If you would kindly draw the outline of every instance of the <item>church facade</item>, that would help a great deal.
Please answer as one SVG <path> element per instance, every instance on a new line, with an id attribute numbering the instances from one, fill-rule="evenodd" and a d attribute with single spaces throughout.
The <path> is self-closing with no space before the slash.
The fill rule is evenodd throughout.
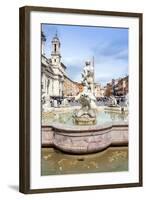
<path id="1" fill-rule="evenodd" d="M 42 31 L 41 36 L 42 46 L 41 65 L 41 81 L 42 97 L 62 97 L 63 95 L 63 91 L 64 79 L 66 75 L 66 66 L 61 62 L 60 45 L 61 47 L 60 41 L 57 35 L 57 34 L 54 36 L 51 43 L 52 43 L 52 47 L 51 56 L 50 58 L 46 58 L 44 51 L 44 45 L 46 41 L 46 38 Z"/>

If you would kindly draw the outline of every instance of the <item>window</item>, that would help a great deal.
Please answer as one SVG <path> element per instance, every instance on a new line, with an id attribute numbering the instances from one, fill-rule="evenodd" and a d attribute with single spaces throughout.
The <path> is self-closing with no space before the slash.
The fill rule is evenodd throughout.
<path id="1" fill-rule="evenodd" d="M 54 50 L 56 53 L 56 44 L 54 44 Z"/>

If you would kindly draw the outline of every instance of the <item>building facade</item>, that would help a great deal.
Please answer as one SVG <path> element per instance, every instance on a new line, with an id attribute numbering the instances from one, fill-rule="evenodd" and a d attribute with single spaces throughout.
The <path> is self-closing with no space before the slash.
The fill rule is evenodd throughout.
<path id="1" fill-rule="evenodd" d="M 111 83 L 107 83 L 105 87 L 105 96 L 106 96 L 108 97 L 112 95 L 112 83 L 110 82 Z"/>
<path id="2" fill-rule="evenodd" d="M 124 96 L 128 94 L 128 85 L 129 79 L 127 75 L 126 77 L 124 77 L 118 80 L 118 82 L 115 86 L 115 91 L 117 96 Z"/>
<path id="3" fill-rule="evenodd" d="M 70 96 L 75 97 L 79 92 L 79 90 L 78 83 L 75 82 L 70 79 L 69 77 L 65 76 L 64 80 L 63 89 L 63 95 L 66 97 Z"/>
<path id="4" fill-rule="evenodd" d="M 46 58 L 44 50 L 44 44 L 46 40 L 46 39 L 43 33 L 41 34 L 42 48 L 41 65 L 41 69 L 42 85 L 41 83 L 42 89 L 42 96 L 47 97 L 47 96 L 54 97 L 62 97 L 63 95 L 63 91 L 64 79 L 66 75 L 65 69 L 66 71 L 66 67 L 61 61 L 61 57 L 60 48 L 61 46 L 60 41 L 57 35 L 57 34 L 54 36 L 51 43 L 52 43 L 52 49 L 51 56 L 50 58 Z"/>
<path id="5" fill-rule="evenodd" d="M 105 87 L 105 96 L 112 96 L 110 95 L 119 96 L 123 96 L 127 95 L 128 91 L 128 81 L 129 83 L 128 79 L 129 80 L 128 76 L 125 77 L 117 79 L 112 79 L 112 81 L 108 83 L 107 84 Z"/>
<path id="6" fill-rule="evenodd" d="M 83 90 L 84 88 L 82 83 L 75 82 L 78 88 L 79 92 L 79 93 L 83 92 Z"/>
<path id="7" fill-rule="evenodd" d="M 100 83 L 95 83 L 95 95 L 97 98 L 100 97 L 104 97 L 105 93 L 105 91 L 104 87 L 102 87 Z"/>
<path id="8" fill-rule="evenodd" d="M 46 39 L 44 34 L 42 32 L 41 36 L 42 44 L 41 68 L 42 86 L 41 84 L 42 92 L 42 97 L 48 99 L 56 97 L 62 98 L 64 97 L 75 96 L 80 92 L 83 90 L 83 85 L 79 83 L 72 81 L 67 75 L 66 71 L 66 67 L 61 61 L 61 54 L 60 50 L 61 44 L 59 39 L 57 35 L 54 36 L 51 43 L 52 43 L 52 47 L 51 56 L 50 58 L 46 58 L 44 48 Z"/>

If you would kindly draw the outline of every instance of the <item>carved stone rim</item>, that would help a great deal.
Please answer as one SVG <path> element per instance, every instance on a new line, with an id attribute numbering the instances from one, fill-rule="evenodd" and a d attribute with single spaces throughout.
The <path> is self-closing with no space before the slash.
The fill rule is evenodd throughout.
<path id="1" fill-rule="evenodd" d="M 60 123 L 56 124 L 51 124 L 47 126 L 42 126 L 42 128 L 52 128 L 58 132 L 58 133 L 63 131 L 65 133 L 82 133 L 97 132 L 95 133 L 107 130 L 114 128 L 126 128 L 128 127 L 128 123 L 127 122 L 123 122 L 121 123 L 107 123 L 103 125 L 83 125 L 85 126 L 79 125 L 65 125 Z"/>

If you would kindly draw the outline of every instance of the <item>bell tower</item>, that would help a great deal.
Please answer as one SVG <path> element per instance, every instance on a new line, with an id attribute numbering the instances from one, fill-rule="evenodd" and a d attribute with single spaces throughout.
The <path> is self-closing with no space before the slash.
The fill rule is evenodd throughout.
<path id="1" fill-rule="evenodd" d="M 60 45 L 61 47 L 60 41 L 58 37 L 57 33 L 56 33 L 52 40 L 52 50 L 51 55 L 52 63 L 53 65 L 57 65 L 60 64 L 61 59 L 60 50 Z"/>

